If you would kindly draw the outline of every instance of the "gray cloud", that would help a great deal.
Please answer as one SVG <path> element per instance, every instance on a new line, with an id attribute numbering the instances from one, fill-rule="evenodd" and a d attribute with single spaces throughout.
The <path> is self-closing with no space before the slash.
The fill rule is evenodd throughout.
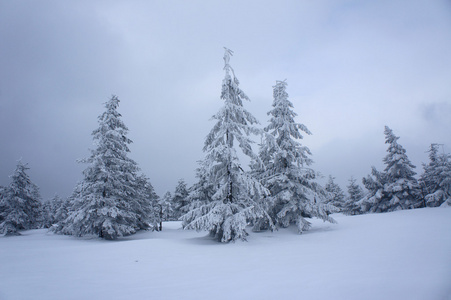
<path id="1" fill-rule="evenodd" d="M 451 100 L 448 102 L 442 102 L 426 103 L 421 106 L 422 115 L 426 121 L 437 124 L 445 127 L 450 128 L 451 123 Z"/>
<path id="2" fill-rule="evenodd" d="M 84 166 L 75 163 L 76 159 L 87 156 L 92 145 L 91 133 L 103 108 L 102 104 L 114 93 L 121 99 L 120 109 L 133 141 L 131 155 L 148 175 L 159 194 L 173 188 L 180 177 L 192 182 L 197 161 L 203 157 L 202 148 L 205 136 L 213 124 L 208 120 L 221 105 L 219 98 L 222 76 L 222 47 L 227 46 L 236 52 L 231 62 L 244 90 L 253 101 L 245 105 L 265 126 L 272 101 L 272 87 L 276 80 L 288 79 L 288 92 L 298 114 L 298 121 L 308 126 L 314 135 L 305 138 L 303 142 L 313 150 L 316 168 L 326 175 L 333 174 L 343 186 L 351 175 L 358 178 L 368 173 L 371 165 L 379 165 L 384 155 L 383 126 L 390 125 L 416 165 L 428 158 L 424 152 L 432 141 L 450 145 L 449 116 L 451 65 L 450 6 L 447 2 L 418 0 L 409 2 L 377 1 L 275 1 L 170 1 L 159 2 L 147 1 L 78 1 L 74 2 L 46 1 L 35 2 L 15 1 L 0 1 L 0 131 L 0 184 L 5 186 L 18 158 L 30 163 L 32 178 L 41 188 L 44 199 L 56 192 L 66 197 L 80 178 Z"/>

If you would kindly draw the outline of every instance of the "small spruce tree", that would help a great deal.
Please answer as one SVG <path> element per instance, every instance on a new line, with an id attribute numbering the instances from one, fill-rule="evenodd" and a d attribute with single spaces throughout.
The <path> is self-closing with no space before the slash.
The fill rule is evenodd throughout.
<path id="1" fill-rule="evenodd" d="M 5 188 L 2 193 L 3 194 L 0 206 L 2 223 L 0 225 L 0 232 L 6 235 L 19 235 L 19 231 L 38 228 L 40 225 L 42 209 L 42 205 L 40 201 L 41 197 L 39 192 L 39 188 L 32 182 L 29 176 L 26 172 L 29 168 L 20 161 L 19 161 L 14 172 L 10 177 L 12 181 L 9 187 Z"/>
<path id="2" fill-rule="evenodd" d="M 359 204 L 359 202 L 363 197 L 364 196 L 362 188 L 356 183 L 356 178 L 355 180 L 352 176 L 349 180 L 349 184 L 347 187 L 348 195 L 349 195 L 345 202 L 344 206 L 342 210 L 344 214 L 349 215 L 356 215 L 361 214 L 361 208 Z"/>
<path id="3" fill-rule="evenodd" d="M 152 185 L 147 177 L 143 175 L 138 177 L 137 186 L 137 191 L 138 191 L 136 199 L 138 203 L 137 210 L 136 210 L 138 217 L 138 228 L 143 229 L 148 229 L 150 224 L 154 230 L 159 227 L 159 215 L 158 208 L 159 197 L 156 193 Z"/>
<path id="4" fill-rule="evenodd" d="M 386 212 L 404 209 L 415 208 L 419 206 L 418 193 L 418 184 L 414 176 L 416 173 L 412 170 L 416 167 L 411 163 L 406 154 L 406 150 L 396 141 L 400 138 L 395 136 L 389 127 L 385 125 L 385 143 L 389 145 L 387 151 L 388 152 L 383 161 L 386 166 L 383 172 L 379 172 L 373 167 L 372 172 L 372 176 L 363 179 L 363 183 L 369 192 L 361 201 L 363 212 Z"/>
<path id="5" fill-rule="evenodd" d="M 429 164 L 423 164 L 424 171 L 420 178 L 419 182 L 420 188 L 423 192 L 425 202 L 426 202 L 424 206 L 435 207 L 440 206 L 444 203 L 451 206 L 451 155 L 446 153 L 439 154 L 439 144 L 431 144 L 429 151 Z"/>
<path id="6" fill-rule="evenodd" d="M 341 212 L 344 206 L 344 200 L 345 196 L 343 191 L 340 186 L 336 183 L 335 182 L 335 177 L 329 175 L 329 177 L 328 181 L 325 186 L 325 190 L 331 195 L 327 198 L 326 203 L 330 204 L 335 207 Z"/>
<path id="7" fill-rule="evenodd" d="M 362 182 L 367 191 L 366 195 L 357 203 L 360 205 L 362 213 L 373 212 L 383 212 L 388 211 L 389 207 L 386 198 L 387 198 L 386 193 L 384 190 L 384 187 L 386 183 L 386 177 L 384 173 L 380 172 L 373 166 L 372 167 L 371 174 L 363 178 Z"/>
<path id="8" fill-rule="evenodd" d="M 41 217 L 41 226 L 44 228 L 50 228 L 52 225 L 52 205 L 51 201 L 46 201 L 42 204 Z"/>
<path id="9" fill-rule="evenodd" d="M 196 170 L 196 175 L 197 181 L 189 190 L 188 201 L 190 204 L 190 208 L 188 211 L 201 205 L 211 202 L 215 193 L 215 188 L 212 183 L 209 179 L 207 171 L 208 166 L 206 161 L 199 161 L 199 166 Z"/>
<path id="10" fill-rule="evenodd" d="M 6 207 L 7 209 L 6 202 L 6 188 L 2 186 L 0 186 L 0 224 L 2 224 L 6 215 Z"/>
<path id="11" fill-rule="evenodd" d="M 189 193 L 185 181 L 182 179 L 180 179 L 175 189 L 175 190 L 172 201 L 174 210 L 174 219 L 178 219 L 183 215 L 187 213 L 189 209 L 189 201 L 188 197 Z"/>
<path id="12" fill-rule="evenodd" d="M 51 226 L 52 226 L 65 219 L 67 216 L 68 207 L 68 203 L 67 199 L 62 199 L 59 195 L 55 194 L 55 196 L 51 199 L 50 204 L 51 202 L 51 219 L 50 217 L 51 222 Z"/>
<path id="13" fill-rule="evenodd" d="M 158 229 L 160 232 L 163 228 L 163 224 L 162 226 L 163 221 L 168 221 L 173 220 L 173 213 L 172 196 L 170 192 L 168 190 L 161 199 L 159 199 L 157 206 L 159 224 Z"/>
<path id="14" fill-rule="evenodd" d="M 45 202 L 42 207 L 43 209 L 42 223 L 42 227 L 47 228 L 51 228 L 60 221 L 64 220 L 67 216 L 67 206 L 66 201 L 62 199 L 59 195 L 55 194 L 53 198 Z"/>
<path id="15" fill-rule="evenodd" d="M 416 167 L 411 163 L 406 154 L 406 150 L 396 141 L 400 138 L 394 135 L 392 130 L 387 126 L 385 126 L 385 132 L 386 139 L 385 143 L 390 145 L 387 150 L 388 154 L 383 160 L 386 166 L 384 171 L 387 178 L 387 184 L 384 188 L 388 193 L 389 202 L 392 210 L 415 208 L 418 204 L 417 196 L 418 190 L 418 184 L 414 176 L 417 173 L 412 170 Z"/>

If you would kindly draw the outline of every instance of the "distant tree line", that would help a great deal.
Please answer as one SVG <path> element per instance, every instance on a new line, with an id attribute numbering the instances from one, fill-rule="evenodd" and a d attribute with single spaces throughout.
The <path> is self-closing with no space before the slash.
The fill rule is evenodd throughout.
<path id="1" fill-rule="evenodd" d="M 216 122 L 205 140 L 203 149 L 205 156 L 199 163 L 196 173 L 197 180 L 190 188 L 181 178 L 173 193 L 167 192 L 160 199 L 146 175 L 141 174 L 137 163 L 128 157 L 130 140 L 127 136 L 128 130 L 118 111 L 119 99 L 114 95 L 105 105 L 105 110 L 98 118 L 99 127 L 92 132 L 95 147 L 89 157 L 80 161 L 88 166 L 83 172 L 83 178 L 76 186 L 71 196 L 64 200 L 57 195 L 49 201 L 42 203 L 38 188 L 27 175 L 28 166 L 19 161 L 7 187 L 0 187 L 0 232 L 5 235 L 18 235 L 20 231 L 37 228 L 47 228 L 56 233 L 78 236 L 93 235 L 110 240 L 133 234 L 141 230 L 163 230 L 163 221 L 181 220 L 184 229 L 207 230 L 211 236 L 221 242 L 245 240 L 249 229 L 257 231 L 296 226 L 300 234 L 310 228 L 309 218 L 315 217 L 333 223 L 332 213 L 339 212 L 349 215 L 387 212 L 398 210 L 451 205 L 451 155 L 440 150 L 440 144 L 431 144 L 429 151 L 429 163 L 423 165 L 423 172 L 417 181 L 414 166 L 407 157 L 406 151 L 398 142 L 398 138 L 389 127 L 385 127 L 385 142 L 388 146 L 387 154 L 383 159 L 386 168 L 381 172 L 372 166 L 371 174 L 362 179 L 365 192 L 351 176 L 346 195 L 331 175 L 324 186 L 318 183 L 320 176 L 312 167 L 311 150 L 301 143 L 304 134 L 312 134 L 305 125 L 295 121 L 296 114 L 286 91 L 287 81 L 277 81 L 273 89 L 273 102 L 268 125 L 262 129 L 256 126 L 260 123 L 242 104 L 250 98 L 239 88 L 239 82 L 229 62 L 233 52 L 227 48 L 224 57 L 225 76 L 222 82 L 221 97 L 224 104 L 213 117 Z M 239 151 L 250 158 L 250 165 L 245 169 L 240 161 Z M 254 136 L 262 137 L 257 154 L 252 150 Z"/>

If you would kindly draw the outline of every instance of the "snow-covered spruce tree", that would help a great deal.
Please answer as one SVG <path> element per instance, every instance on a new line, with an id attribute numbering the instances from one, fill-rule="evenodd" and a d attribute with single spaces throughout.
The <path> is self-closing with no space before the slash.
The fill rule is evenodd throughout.
<path id="1" fill-rule="evenodd" d="M 159 223 L 158 230 L 161 231 L 163 227 L 162 226 L 162 222 L 164 221 L 168 221 L 173 220 L 173 213 L 172 196 L 170 192 L 168 190 L 161 199 L 159 199 L 157 206 L 158 217 Z"/>
<path id="2" fill-rule="evenodd" d="M 388 210 L 386 198 L 386 192 L 384 191 L 384 187 L 386 183 L 386 178 L 385 173 L 379 172 L 373 165 L 372 167 L 371 174 L 367 175 L 367 177 L 362 178 L 362 182 L 367 191 L 365 195 L 362 199 L 358 201 L 358 204 L 362 213 L 373 212 L 384 212 Z"/>
<path id="3" fill-rule="evenodd" d="M 363 178 L 363 183 L 370 193 L 361 201 L 363 211 L 368 212 L 387 212 L 404 209 L 409 209 L 418 207 L 420 202 L 418 199 L 418 184 L 414 176 L 416 173 L 412 170 L 416 167 L 411 163 L 406 154 L 406 150 L 396 142 L 400 138 L 395 136 L 389 127 L 385 125 L 385 143 L 389 145 L 386 157 L 382 160 L 386 166 L 383 173 L 379 173 L 373 166 L 372 177 Z"/>
<path id="4" fill-rule="evenodd" d="M 73 199 L 72 197 L 64 199 L 57 195 L 55 195 L 55 196 L 51 201 L 51 218 L 52 222 L 51 224 L 50 231 L 59 232 L 61 231 L 63 222 L 68 216 L 68 214 L 71 210 L 71 204 Z"/>
<path id="5" fill-rule="evenodd" d="M 333 206 L 326 203 L 327 192 L 315 181 L 317 174 L 310 166 L 312 162 L 310 157 L 311 153 L 308 147 L 302 145 L 299 140 L 303 138 L 302 133 L 311 134 L 306 126 L 295 121 L 296 114 L 293 110 L 293 104 L 289 101 L 286 89 L 287 83 L 283 81 L 277 81 L 273 91 L 274 100 L 272 110 L 267 113 L 271 116 L 268 126 L 264 129 L 266 133 L 260 149 L 260 158 L 262 163 L 260 167 L 254 162 L 254 169 L 266 188 L 270 190 L 271 196 L 266 199 L 272 206 L 270 214 L 278 226 L 285 227 L 295 223 L 300 233 L 310 228 L 310 222 L 306 218 L 316 217 L 329 222 L 336 222 L 327 214 L 337 210 Z"/>
<path id="6" fill-rule="evenodd" d="M 363 197 L 364 196 L 362 188 L 356 183 L 356 178 L 355 180 L 352 176 L 349 180 L 349 184 L 347 187 L 348 197 L 345 202 L 342 212 L 347 215 L 356 215 L 361 214 L 361 208 L 359 204 L 358 203 Z"/>
<path id="7" fill-rule="evenodd" d="M 388 153 L 383 160 L 386 166 L 384 171 L 386 175 L 387 183 L 384 188 L 388 195 L 390 210 L 408 209 L 417 207 L 419 202 L 418 199 L 418 184 L 414 176 L 417 173 L 412 170 L 416 167 L 411 163 L 406 154 L 406 150 L 402 146 L 397 143 L 398 137 L 394 135 L 391 129 L 386 125 L 384 131 L 386 139 L 385 143 L 390 145 L 387 150 Z"/>
<path id="8" fill-rule="evenodd" d="M 1 225 L 5 217 L 6 213 L 6 188 L 2 186 L 0 186 L 0 223 Z"/>
<path id="9" fill-rule="evenodd" d="M 434 207 L 440 206 L 444 203 L 451 206 L 451 155 L 446 153 L 439 154 L 439 144 L 431 144 L 429 151 L 429 164 L 423 164 L 424 171 L 420 178 L 419 182 L 425 201 L 425 206 Z"/>
<path id="10" fill-rule="evenodd" d="M 189 194 L 186 183 L 183 179 L 180 179 L 175 189 L 175 190 L 172 201 L 174 210 L 174 217 L 175 219 L 179 219 L 180 217 L 188 212 L 189 208 L 188 196 Z"/>
<path id="11" fill-rule="evenodd" d="M 80 195 L 80 190 L 82 186 L 82 180 L 76 186 L 73 192 L 68 198 L 63 199 L 59 206 L 56 202 L 54 208 L 54 218 L 56 221 L 48 230 L 55 233 L 63 233 L 63 229 L 65 230 L 64 234 L 70 234 L 67 227 L 71 224 L 66 223 L 67 218 L 69 217 L 70 213 L 74 211 L 73 206 L 77 203 L 76 199 L 78 199 Z"/>
<path id="12" fill-rule="evenodd" d="M 437 176 L 436 171 L 439 164 L 439 156 L 438 158 L 439 144 L 431 144 L 429 150 L 427 151 L 429 154 L 429 163 L 427 164 L 423 163 L 423 174 L 421 174 L 419 182 L 422 193 L 425 196 L 438 189 L 438 184 Z"/>
<path id="13" fill-rule="evenodd" d="M 330 204 L 334 206 L 341 211 L 343 209 L 345 196 L 343 191 L 339 185 L 333 180 L 336 178 L 330 175 L 328 181 L 325 186 L 325 190 L 330 193 L 330 196 L 326 199 L 326 203 Z"/>
<path id="14" fill-rule="evenodd" d="M 250 134 L 260 134 L 259 130 L 253 126 L 258 121 L 243 106 L 243 100 L 250 100 L 239 87 L 239 82 L 229 64 L 232 51 L 226 48 L 224 57 L 225 65 L 225 77 L 222 84 L 221 98 L 224 102 L 224 106 L 213 117 L 217 122 L 207 136 L 203 150 L 207 153 L 204 162 L 205 174 L 208 185 L 214 187 L 214 193 L 210 199 L 205 199 L 206 203 L 189 211 L 182 218 L 185 229 L 208 230 L 211 236 L 222 242 L 234 241 L 238 239 L 244 240 L 248 234 L 246 230 L 248 223 L 262 217 L 265 213 L 254 199 L 263 197 L 268 191 L 255 179 L 242 169 L 236 149 L 235 142 L 244 154 L 252 158 L 256 157 L 252 150 Z"/>
<path id="15" fill-rule="evenodd" d="M 137 195 L 136 199 L 138 203 L 138 228 L 143 229 L 148 229 L 150 224 L 154 229 L 158 228 L 159 222 L 159 213 L 158 209 L 159 197 L 156 193 L 152 185 L 147 177 L 143 175 L 138 177 L 137 186 Z"/>
<path id="16" fill-rule="evenodd" d="M 162 220 L 165 221 L 172 221 L 176 220 L 174 217 L 174 206 L 172 202 L 173 197 L 171 192 L 167 191 L 162 198 L 161 203 L 163 204 L 161 214 L 162 212 L 163 216 Z"/>
<path id="17" fill-rule="evenodd" d="M 18 235 L 20 230 L 34 229 L 39 227 L 41 219 L 41 206 L 39 188 L 31 180 L 26 172 L 29 168 L 20 161 L 19 161 L 14 172 L 10 177 L 12 181 L 8 188 L 4 188 L 1 207 L 2 222 L 0 225 L 0 232 L 6 235 Z"/>
<path id="18" fill-rule="evenodd" d="M 57 223 L 67 218 L 68 207 L 69 203 L 67 199 L 62 199 L 59 195 L 55 195 L 51 202 L 52 215 L 51 219 L 52 221 L 52 225 Z"/>
<path id="19" fill-rule="evenodd" d="M 53 198 L 48 201 L 44 202 L 42 208 L 42 227 L 46 228 L 50 228 L 55 224 L 67 217 L 67 207 L 63 210 L 62 206 L 63 206 L 65 201 L 59 196 L 56 193 Z M 61 216 L 62 212 L 64 215 L 64 217 Z"/>
<path id="20" fill-rule="evenodd" d="M 110 100 L 105 103 L 105 111 L 98 117 L 99 127 L 92 134 L 97 149 L 91 150 L 90 157 L 80 161 L 89 165 L 83 172 L 84 178 L 76 187 L 71 197 L 70 212 L 68 216 L 55 231 L 70 235 L 81 236 L 88 234 L 95 234 L 102 238 L 112 240 L 122 236 L 130 235 L 141 229 L 148 229 L 150 225 L 147 219 L 148 208 L 146 202 L 146 190 L 143 186 L 143 178 L 136 173 L 140 170 L 135 162 L 128 157 L 129 145 L 132 141 L 127 137 L 128 129 L 123 122 L 118 111 L 119 99 L 113 95 Z"/>
<path id="21" fill-rule="evenodd" d="M 52 204 L 50 200 L 44 202 L 41 207 L 41 226 L 44 228 L 50 228 L 52 225 Z"/>
<path id="22" fill-rule="evenodd" d="M 208 165 L 205 160 L 201 160 L 203 161 L 198 161 L 199 166 L 196 170 L 196 174 L 197 182 L 189 188 L 188 201 L 189 205 L 187 211 L 188 212 L 200 208 L 200 207 L 209 203 L 213 200 L 213 195 L 215 194 L 216 188 L 213 184 L 209 179 L 209 174 L 205 171 L 208 169 Z"/>

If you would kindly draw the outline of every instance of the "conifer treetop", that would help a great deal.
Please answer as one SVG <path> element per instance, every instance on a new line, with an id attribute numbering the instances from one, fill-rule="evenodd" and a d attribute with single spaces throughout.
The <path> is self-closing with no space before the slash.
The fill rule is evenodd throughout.
<path id="1" fill-rule="evenodd" d="M 130 152 L 130 151 L 127 145 L 132 143 L 132 140 L 126 137 L 129 130 L 122 120 L 121 117 L 123 116 L 117 110 L 120 101 L 116 95 L 112 95 L 111 99 L 104 103 L 106 110 L 98 117 L 99 127 L 92 132 L 93 139 L 98 141 L 99 144 L 103 142 L 108 144 L 107 146 L 113 147 L 118 150 L 121 150 L 126 152 Z"/>
<path id="2" fill-rule="evenodd" d="M 239 88 L 239 82 L 234 73 L 232 68 L 229 63 L 231 54 L 234 53 L 229 49 L 225 48 L 224 60 L 225 64 L 224 69 L 226 73 L 222 83 L 222 89 L 220 98 L 224 101 L 224 106 L 211 118 L 218 121 L 207 136 L 205 142 L 203 150 L 207 152 L 214 149 L 218 149 L 224 146 L 232 150 L 234 141 L 237 140 L 240 148 L 244 154 L 251 157 L 255 157 L 251 147 L 252 141 L 248 136 L 251 134 L 259 135 L 262 131 L 252 125 L 260 123 L 255 117 L 243 107 L 243 99 L 250 101 L 249 97 Z M 229 72 L 232 71 L 233 79 Z"/>
<path id="3" fill-rule="evenodd" d="M 387 175 L 393 178 L 404 178 L 413 179 L 413 177 L 416 173 L 411 169 L 417 168 L 409 160 L 406 154 L 406 150 L 397 142 L 399 137 L 395 136 L 392 130 L 387 126 L 385 126 L 384 135 L 385 133 L 385 143 L 390 145 L 387 150 L 388 154 L 383 160 L 386 165 L 385 171 Z"/>
<path id="4" fill-rule="evenodd" d="M 276 81 L 276 85 L 273 88 L 273 96 L 274 100 L 272 106 L 275 108 L 267 113 L 267 114 L 271 116 L 270 124 L 265 128 L 266 133 L 274 128 L 273 135 L 277 132 L 280 136 L 285 138 L 284 134 L 288 134 L 297 139 L 302 139 L 303 137 L 300 131 L 310 135 L 312 134 L 304 124 L 297 123 L 293 120 L 297 115 L 293 110 L 293 106 L 292 102 L 288 98 L 288 94 L 286 91 L 287 84 L 286 80 L 283 81 Z"/>
<path id="5" fill-rule="evenodd" d="M 285 158 L 284 159 L 288 158 L 293 163 L 297 165 L 304 165 L 308 166 L 312 164 L 312 159 L 310 158 L 311 152 L 308 147 L 302 145 L 298 140 L 303 139 L 302 131 L 309 136 L 311 133 L 305 125 L 296 122 L 294 118 L 298 115 L 293 110 L 293 104 L 288 98 L 288 94 L 286 91 L 287 83 L 285 79 L 284 81 L 276 81 L 276 85 L 273 88 L 273 94 L 274 100 L 272 105 L 273 109 L 268 112 L 268 115 L 271 116 L 269 123 L 263 130 L 269 134 L 265 134 L 268 149 L 266 150 L 271 152 L 275 151 Z"/>
<path id="6" fill-rule="evenodd" d="M 233 56 L 233 51 L 225 47 L 224 48 L 225 50 L 224 57 L 223 57 L 225 65 L 224 64 L 224 69 L 226 72 L 226 76 L 229 75 L 229 72 L 232 71 L 235 78 L 235 75 L 233 69 L 230 65 L 229 63 L 230 61 L 230 57 Z"/>
<path id="7" fill-rule="evenodd" d="M 19 160 L 16 166 L 16 168 L 13 174 L 9 176 L 12 181 L 9 187 L 12 192 L 20 197 L 29 197 L 37 200 L 41 199 L 38 186 L 33 183 L 28 175 L 26 171 L 30 169 L 27 164 L 22 163 L 22 160 Z"/>

